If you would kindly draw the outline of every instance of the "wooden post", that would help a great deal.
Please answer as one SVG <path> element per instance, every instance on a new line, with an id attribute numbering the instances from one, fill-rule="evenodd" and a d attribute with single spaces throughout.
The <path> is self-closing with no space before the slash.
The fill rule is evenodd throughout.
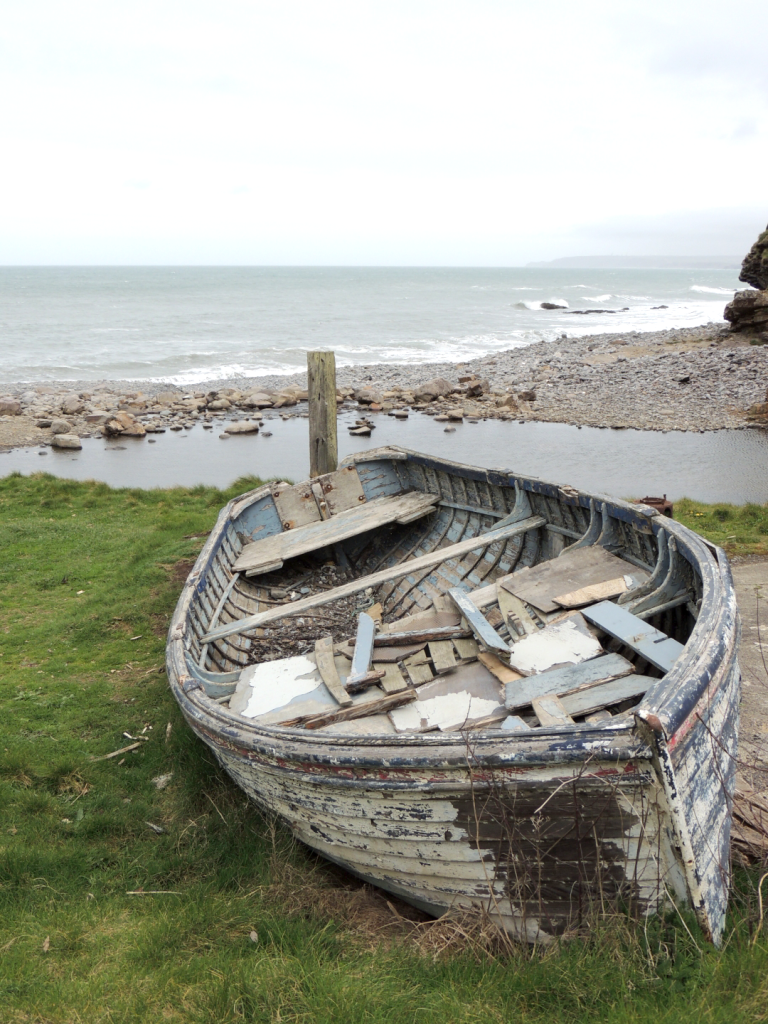
<path id="1" fill-rule="evenodd" d="M 334 352 L 307 352 L 309 417 L 310 477 L 316 477 L 336 470 L 338 463 L 337 428 L 336 377 Z"/>

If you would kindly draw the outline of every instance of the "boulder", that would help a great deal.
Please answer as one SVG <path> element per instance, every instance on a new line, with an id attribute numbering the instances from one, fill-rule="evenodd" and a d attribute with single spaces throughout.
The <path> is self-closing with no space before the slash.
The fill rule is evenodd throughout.
<path id="1" fill-rule="evenodd" d="M 356 401 L 360 404 L 364 404 L 368 405 L 374 403 L 379 404 L 382 400 L 382 393 L 371 387 L 364 387 L 355 389 L 353 396 Z"/>
<path id="2" fill-rule="evenodd" d="M 246 396 L 241 404 L 245 407 L 250 408 L 267 408 L 272 406 L 273 402 L 272 398 L 264 392 L 255 392 Z"/>
<path id="3" fill-rule="evenodd" d="M 80 413 L 85 409 L 85 404 L 82 399 L 75 395 L 70 395 L 62 401 L 60 408 L 65 415 L 75 415 Z"/>
<path id="4" fill-rule="evenodd" d="M 239 421 L 231 424 L 225 428 L 225 433 L 230 434 L 248 434 L 257 433 L 259 430 L 259 423 L 252 420 L 250 421 Z"/>
<path id="5" fill-rule="evenodd" d="M 736 292 L 732 301 L 726 305 L 723 317 L 731 323 L 731 330 L 737 332 L 758 333 L 768 330 L 768 290 L 758 291 L 748 290 Z"/>
<path id="6" fill-rule="evenodd" d="M 509 409 L 516 411 L 520 408 L 519 407 L 514 395 L 510 394 L 496 399 L 496 403 L 497 407 Z"/>
<path id="7" fill-rule="evenodd" d="M 751 285 L 755 288 L 761 290 L 768 290 L 768 227 L 760 235 L 743 261 L 739 279 L 743 282 Z"/>
<path id="8" fill-rule="evenodd" d="M 181 396 L 179 392 L 167 391 L 158 393 L 154 398 L 155 403 L 159 405 L 170 405 L 179 400 Z"/>
<path id="9" fill-rule="evenodd" d="M 469 397 L 477 397 L 488 392 L 490 387 L 488 379 L 474 378 L 466 384 L 466 395 Z"/>
<path id="10" fill-rule="evenodd" d="M 59 434 L 54 436 L 52 443 L 54 447 L 64 449 L 82 449 L 81 439 L 75 434 L 68 433 L 66 434 Z"/>
<path id="11" fill-rule="evenodd" d="M 414 398 L 418 401 L 431 401 L 441 397 L 449 396 L 457 390 L 456 386 L 446 379 L 439 377 L 418 386 L 414 391 Z"/>
<path id="12" fill-rule="evenodd" d="M 53 418 L 50 422 L 50 426 L 51 432 L 55 435 L 66 435 L 70 433 L 72 429 L 72 425 L 67 420 L 60 418 Z"/>
<path id="13" fill-rule="evenodd" d="M 568 309 L 568 307 L 564 304 L 555 303 L 546 301 L 548 302 L 540 302 L 540 308 L 544 310 Z"/>
<path id="14" fill-rule="evenodd" d="M 208 402 L 207 409 L 214 411 L 225 411 L 231 408 L 231 404 L 228 399 L 224 398 L 216 399 Z"/>
<path id="15" fill-rule="evenodd" d="M 120 410 L 113 418 L 102 427 L 103 432 L 108 435 L 116 435 L 135 436 L 140 437 L 146 435 L 146 429 L 131 413 L 125 410 Z"/>
<path id="16" fill-rule="evenodd" d="M 524 401 L 531 402 L 536 401 L 536 392 L 533 390 L 525 390 L 518 392 L 518 399 Z"/>
<path id="17" fill-rule="evenodd" d="M 20 402 L 14 399 L 8 398 L 0 398 L 0 415 L 20 415 L 22 411 L 22 407 Z"/>

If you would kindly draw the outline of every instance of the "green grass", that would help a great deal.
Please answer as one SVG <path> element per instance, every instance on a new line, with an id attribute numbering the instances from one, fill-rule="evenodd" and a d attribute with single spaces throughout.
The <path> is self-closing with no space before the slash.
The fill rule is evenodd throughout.
<path id="1" fill-rule="evenodd" d="M 267 1022 L 530 1022 L 763 1021 L 768 1003 L 768 939 L 756 930 L 755 876 L 741 875 L 723 952 L 708 948 L 689 919 L 656 920 L 647 929 L 618 916 L 583 939 L 541 950 L 486 945 L 476 933 L 440 948 L 450 937 L 450 927 L 408 923 L 392 914 L 384 897 L 324 865 L 247 802 L 182 722 L 163 675 L 164 633 L 182 581 L 225 499 L 254 483 L 242 480 L 226 494 L 210 488 L 146 492 L 37 476 L 0 479 L 0 1022 Z M 138 752 L 104 762 L 91 759 L 131 743 L 122 732 L 150 737 Z M 160 791 L 151 780 L 170 772 L 172 781 Z M 686 517 L 702 507 L 684 502 Z"/>
<path id="2" fill-rule="evenodd" d="M 683 498 L 674 505 L 675 518 L 684 524 L 725 549 L 729 555 L 768 555 L 768 506 L 749 503 L 741 506 L 723 503 L 710 505 Z"/>

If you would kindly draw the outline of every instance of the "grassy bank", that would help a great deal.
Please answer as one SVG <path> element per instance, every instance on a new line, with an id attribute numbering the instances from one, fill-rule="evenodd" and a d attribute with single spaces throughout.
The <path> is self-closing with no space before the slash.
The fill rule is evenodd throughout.
<path id="1" fill-rule="evenodd" d="M 254 483 L 243 480 L 227 494 L 208 488 L 152 492 L 111 490 L 104 485 L 14 476 L 0 481 L 0 1022 L 182 1022 L 297 1021 L 303 1022 L 674 1021 L 759 1021 L 768 1005 L 768 940 L 756 934 L 755 878 L 741 876 L 724 952 L 706 947 L 691 921 L 652 921 L 648 931 L 618 918 L 588 938 L 538 951 L 490 946 L 480 934 L 453 935 L 449 926 L 399 918 L 382 896 L 321 863 L 246 802 L 184 725 L 167 690 L 163 661 L 165 630 L 182 581 L 225 499 Z M 93 759 L 133 743 L 122 734 L 148 737 L 137 750 L 106 761 Z"/>
<path id="2" fill-rule="evenodd" d="M 675 518 L 711 541 L 721 546 L 732 556 L 755 555 L 768 557 L 768 505 L 749 504 L 735 505 L 720 503 L 710 505 L 683 498 L 674 505 Z"/>

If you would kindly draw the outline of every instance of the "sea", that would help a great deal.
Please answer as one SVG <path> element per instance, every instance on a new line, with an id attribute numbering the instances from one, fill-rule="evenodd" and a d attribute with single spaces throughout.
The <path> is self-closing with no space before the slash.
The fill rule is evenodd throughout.
<path id="1" fill-rule="evenodd" d="M 305 368 L 307 350 L 333 349 L 339 366 L 384 363 L 460 362 L 542 340 L 607 332 L 652 331 L 722 320 L 723 308 L 739 285 L 736 270 L 582 270 L 562 268 L 114 267 L 0 267 L 0 384 L 100 380 L 164 381 L 185 386 L 211 380 L 294 373 Z"/>

